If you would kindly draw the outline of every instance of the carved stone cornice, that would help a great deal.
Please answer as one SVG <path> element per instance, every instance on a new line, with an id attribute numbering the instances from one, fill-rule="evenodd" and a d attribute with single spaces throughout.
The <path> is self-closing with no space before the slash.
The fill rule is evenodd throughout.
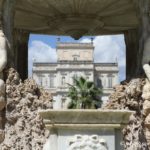
<path id="1" fill-rule="evenodd" d="M 58 42 L 57 45 L 57 50 L 60 49 L 58 50 L 63 49 L 67 49 L 65 50 L 70 49 L 77 49 L 79 50 L 82 49 L 80 50 L 85 49 L 89 49 L 94 50 L 94 48 L 93 43 L 71 43 L 65 42 L 61 43 L 63 42 Z"/>
<path id="2" fill-rule="evenodd" d="M 21 29 L 25 29 L 34 33 L 43 33 L 57 35 L 69 35 L 76 39 L 77 39 L 84 35 L 93 35 L 108 34 L 121 33 L 129 29 L 137 28 L 139 22 L 136 15 L 135 8 L 133 1 L 122 0 L 118 1 L 119 0 L 99 1 L 83 1 L 79 0 L 73 1 L 67 0 L 63 0 L 59 3 L 50 0 L 40 1 L 36 4 L 34 0 L 26 1 L 28 0 L 21 0 L 21 2 L 18 0 L 15 10 L 16 10 L 15 21 L 15 28 Z"/>

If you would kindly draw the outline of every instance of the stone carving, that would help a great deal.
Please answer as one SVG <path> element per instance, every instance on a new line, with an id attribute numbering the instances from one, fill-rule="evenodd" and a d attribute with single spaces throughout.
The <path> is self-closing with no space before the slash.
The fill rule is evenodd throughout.
<path id="1" fill-rule="evenodd" d="M 150 66 L 147 64 L 146 63 L 143 67 L 143 68 L 148 79 L 150 82 Z"/>
<path id="2" fill-rule="evenodd" d="M 1 29 L 0 32 L 0 74 L 2 72 L 6 65 L 7 61 L 7 56 L 6 43 L 5 44 L 6 41 L 3 33 Z"/>
<path id="3" fill-rule="evenodd" d="M 4 135 L 3 126 L 3 115 L 2 111 L 5 107 L 6 106 L 5 93 L 5 84 L 3 80 L 1 78 L 0 80 L 0 143 L 3 142 L 5 134 Z"/>
<path id="4" fill-rule="evenodd" d="M 4 134 L 5 136 L 3 129 L 3 115 L 2 117 L 3 113 L 2 112 L 5 107 L 6 103 L 5 96 L 6 98 L 5 93 L 5 84 L 3 80 L 2 81 L 3 75 L 3 73 L 2 72 L 6 65 L 7 61 L 7 51 L 5 46 L 6 42 L 5 44 L 6 41 L 3 33 L 1 29 L 0 31 L 0 119 L 1 117 L 0 122 L 0 143 L 3 142 L 4 138 Z"/>
<path id="5" fill-rule="evenodd" d="M 4 108 L 6 104 L 5 97 L 5 85 L 4 81 L 0 79 L 0 110 L 1 112 Z"/>
<path id="6" fill-rule="evenodd" d="M 87 136 L 89 135 L 75 135 L 69 142 L 69 149 L 67 150 L 108 150 L 107 144 L 106 140 L 102 139 L 97 135 Z"/>
<path id="7" fill-rule="evenodd" d="M 18 73 L 12 68 L 8 70 L 8 77 L 6 81 L 6 95 L 7 99 L 6 112 L 5 135 L 4 136 L 4 132 L 0 137 L 5 137 L 4 141 L 0 144 L 0 149 L 3 150 L 22 150 L 20 149 L 27 150 L 42 150 L 44 144 L 49 135 L 49 134 L 48 130 L 46 130 L 42 119 L 38 114 L 38 110 L 41 109 L 46 109 L 51 108 L 52 99 L 51 94 L 39 88 L 38 87 L 34 80 L 30 79 L 25 80 L 24 83 L 20 80 Z"/>
<path id="8" fill-rule="evenodd" d="M 146 83 L 143 88 L 143 90 L 142 97 L 144 101 L 143 106 L 144 123 L 145 125 L 145 134 L 147 142 L 148 142 L 148 146 L 150 147 L 150 66 L 147 64 L 146 63 L 143 67 L 144 70 L 147 77 L 146 82 Z"/>

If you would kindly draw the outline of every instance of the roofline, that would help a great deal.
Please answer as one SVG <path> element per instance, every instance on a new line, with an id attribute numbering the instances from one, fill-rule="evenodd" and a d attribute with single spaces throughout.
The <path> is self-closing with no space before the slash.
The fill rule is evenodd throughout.
<path id="1" fill-rule="evenodd" d="M 75 61 L 77 62 L 71 61 L 68 61 L 64 62 L 33 62 L 33 66 L 38 65 L 50 65 L 65 64 L 76 64 L 81 63 L 79 64 L 83 63 L 87 64 L 91 64 L 91 63 L 95 65 L 110 66 L 118 66 L 118 63 L 114 62 L 108 62 L 110 63 L 102 62 L 94 62 L 88 61 L 90 62 L 86 61 Z"/>
<path id="2" fill-rule="evenodd" d="M 78 48 L 83 49 L 93 49 L 94 51 L 95 46 L 94 48 L 93 42 L 86 43 L 74 42 L 57 42 L 56 49 L 56 50 L 59 49 L 74 49 Z"/>

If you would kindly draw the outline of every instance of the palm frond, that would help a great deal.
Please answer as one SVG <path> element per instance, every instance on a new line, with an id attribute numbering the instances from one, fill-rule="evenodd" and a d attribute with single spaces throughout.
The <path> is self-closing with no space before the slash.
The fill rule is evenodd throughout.
<path id="1" fill-rule="evenodd" d="M 69 84 L 68 83 L 69 87 L 68 97 L 70 97 L 71 101 L 68 107 L 69 108 L 85 108 L 83 109 L 89 108 L 87 109 L 93 108 L 97 108 L 101 105 L 102 101 L 101 102 L 100 95 L 102 94 L 102 90 L 96 87 L 93 82 L 89 81 L 88 81 L 83 77 L 82 76 L 78 78 L 73 78 L 74 81 L 74 85 Z"/>

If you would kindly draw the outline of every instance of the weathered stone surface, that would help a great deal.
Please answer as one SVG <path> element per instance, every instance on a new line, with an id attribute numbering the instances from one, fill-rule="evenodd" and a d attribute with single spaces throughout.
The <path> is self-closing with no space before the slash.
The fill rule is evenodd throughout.
<path id="1" fill-rule="evenodd" d="M 51 108 L 51 99 L 52 101 L 51 94 L 50 94 L 43 90 L 39 89 L 35 82 L 31 79 L 27 79 L 24 83 L 20 80 L 18 73 L 13 69 L 11 67 L 8 72 L 8 78 L 6 81 L 6 94 L 7 98 L 6 113 L 5 135 L 5 137 L 4 141 L 0 144 L 1 149 L 4 150 L 14 150 L 18 149 L 29 150 L 42 150 L 43 144 L 45 143 L 46 139 L 48 136 L 48 132 L 45 128 L 42 118 L 38 115 L 38 110 Z"/>
<path id="2" fill-rule="evenodd" d="M 148 145 L 149 149 L 150 147 L 150 129 L 148 128 L 145 129 L 145 134 Z"/>
<path id="3" fill-rule="evenodd" d="M 112 109 L 126 109 L 137 110 L 142 107 L 142 101 L 143 101 L 141 96 L 142 92 L 142 88 L 145 82 L 144 79 L 134 79 L 129 82 L 129 83 L 125 81 L 120 85 L 117 85 L 115 88 L 115 92 L 112 94 L 111 95 L 109 99 L 110 99 L 109 103 L 107 104 L 105 108 Z"/>
<path id="4" fill-rule="evenodd" d="M 5 95 L 5 85 L 4 81 L 0 79 L 0 110 L 1 112 L 4 108 L 6 104 Z"/>
<path id="5" fill-rule="evenodd" d="M 0 130 L 0 142 L 1 144 L 4 140 L 5 136 L 5 132 L 2 130 Z"/>
<path id="6" fill-rule="evenodd" d="M 135 110 L 135 114 L 131 115 L 130 119 L 129 124 L 126 128 L 123 129 L 123 133 L 124 139 L 122 144 L 124 145 L 124 149 L 127 150 L 135 150 L 144 149 L 148 150 L 148 145 L 146 141 L 147 139 L 145 134 L 144 133 L 144 118 L 142 108 L 144 107 L 143 104 L 144 101 L 142 96 L 143 90 L 143 86 L 146 84 L 145 79 L 139 78 L 135 79 L 134 79 L 129 82 L 124 81 L 123 83 L 115 88 L 115 92 L 110 96 L 110 100 L 108 104 L 107 103 L 106 108 L 113 109 L 124 109 Z M 149 106 L 146 106 L 145 106 L 145 108 L 147 107 L 147 111 Z"/>
<path id="7" fill-rule="evenodd" d="M 40 1 L 36 4 L 34 0 L 27 1 L 23 0 L 15 2 L 14 17 L 14 24 L 16 29 L 22 29 L 36 33 L 43 33 L 57 35 L 69 35 L 76 39 L 77 39 L 84 35 L 93 35 L 108 34 L 121 33 L 129 29 L 133 29 L 137 28 L 138 24 L 139 24 L 137 15 L 136 14 L 136 10 L 133 2 L 122 0 L 118 2 L 114 2 L 113 0 L 105 1 L 91 1 L 93 0 L 82 2 L 78 0 L 70 2 L 69 0 L 62 0 L 61 3 L 57 2 L 49 1 Z M 21 12 L 19 13 L 16 8 L 20 8 Z M 31 7 L 34 3 L 35 7 Z M 12 3 L 11 0 L 7 2 Z M 6 6 L 5 9 L 9 10 Z M 0 9 L 1 12 L 1 6 Z"/>
<path id="8" fill-rule="evenodd" d="M 145 135 L 148 145 L 149 148 L 150 146 L 150 66 L 147 64 L 143 66 L 143 68 L 147 77 L 146 82 L 146 83 L 143 88 L 143 92 L 142 97 L 144 101 L 143 106 L 144 123 L 144 128 L 145 126 L 144 131 Z"/>
<path id="9" fill-rule="evenodd" d="M 6 104 L 6 102 L 5 97 L 1 96 L 0 97 L 0 110 L 1 112 L 4 108 Z"/>
<path id="10" fill-rule="evenodd" d="M 128 123 L 129 117 L 133 112 L 134 111 L 124 110 L 106 110 L 100 109 L 96 110 L 92 109 L 91 110 L 87 109 L 88 110 L 76 109 L 70 109 L 66 110 L 43 110 L 39 111 L 40 116 L 41 116 L 46 120 L 45 124 L 54 126 L 56 124 L 65 124 L 69 126 L 69 124 L 74 124 L 75 127 L 77 123 L 78 124 L 87 124 L 87 125 L 91 124 L 92 127 L 92 124 L 96 124 L 100 126 L 103 124 L 112 126 L 119 125 L 117 124 L 123 125 Z"/>
<path id="11" fill-rule="evenodd" d="M 144 85 L 143 89 L 142 98 L 145 100 L 150 101 L 150 83 L 149 85 L 148 81 L 145 81 L 148 83 Z"/>
<path id="12" fill-rule="evenodd" d="M 146 100 L 145 100 L 143 104 L 143 113 L 144 115 L 148 115 L 150 112 L 150 101 Z"/>
<path id="13" fill-rule="evenodd" d="M 150 126 L 150 112 L 145 119 L 145 124 L 146 126 Z"/>

